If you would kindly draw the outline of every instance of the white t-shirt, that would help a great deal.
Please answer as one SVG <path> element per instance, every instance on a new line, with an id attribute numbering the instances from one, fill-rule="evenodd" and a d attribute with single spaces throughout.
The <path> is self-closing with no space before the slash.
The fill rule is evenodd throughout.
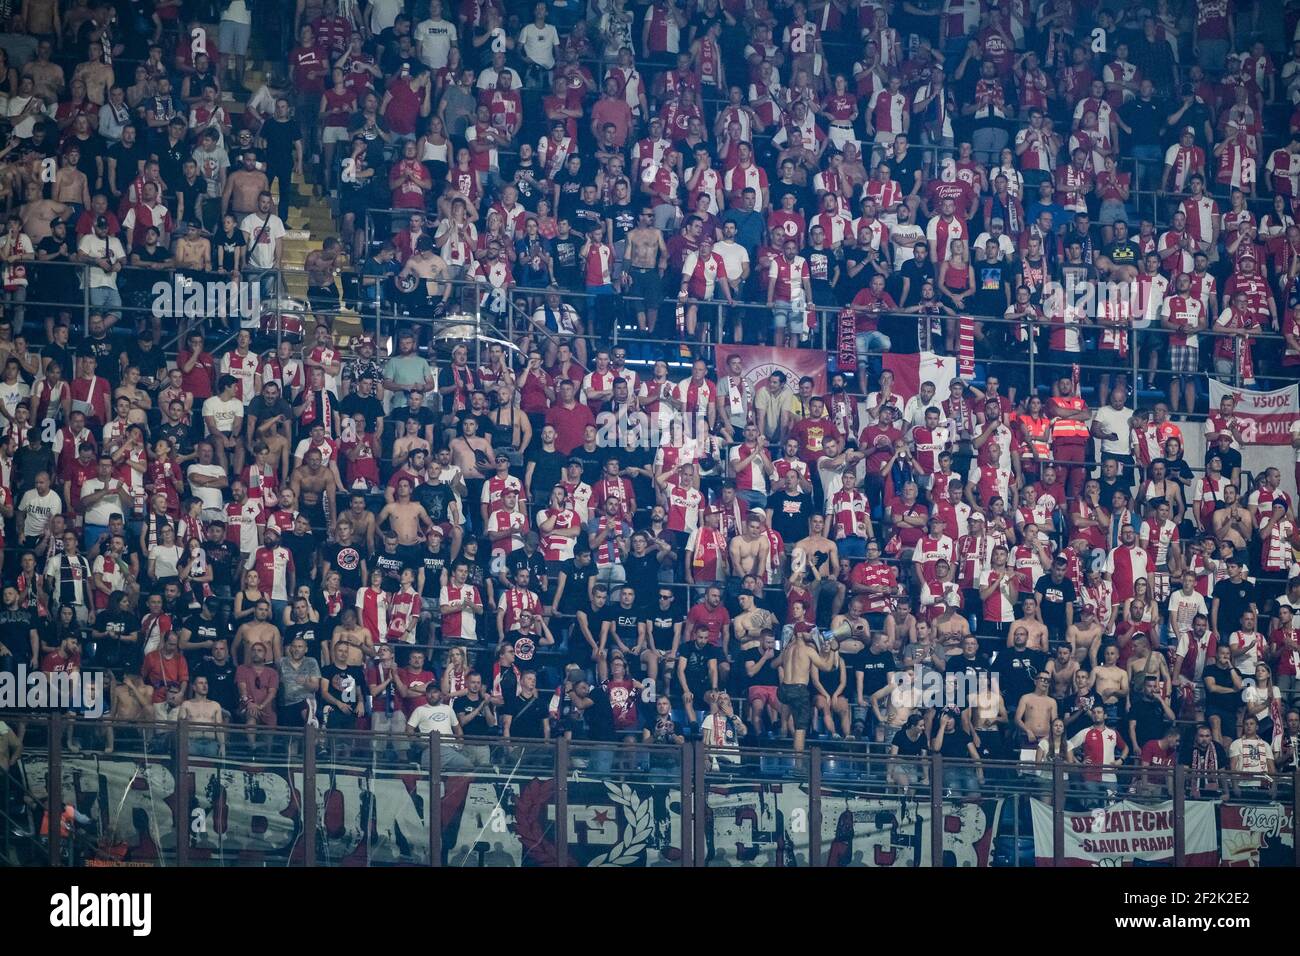
<path id="1" fill-rule="evenodd" d="M 27 513 L 23 528 L 23 535 L 27 537 L 35 537 L 44 533 L 50 517 L 63 511 L 62 498 L 51 489 L 43 497 L 33 488 L 25 492 L 19 503 L 18 510 Z"/>
<path id="2" fill-rule="evenodd" d="M 1193 619 L 1198 613 L 1210 616 L 1205 599 L 1199 592 L 1194 590 L 1191 596 L 1185 596 L 1180 588 L 1169 596 L 1167 610 L 1175 631 L 1179 635 L 1191 630 Z"/>
<path id="3" fill-rule="evenodd" d="M 174 544 L 169 546 L 159 544 L 151 547 L 148 553 L 149 562 L 154 562 L 154 575 L 156 579 L 177 576 L 179 564 L 185 553 L 182 547 Z"/>
<path id="4" fill-rule="evenodd" d="M 287 233 L 282 220 L 273 211 L 268 218 L 259 213 L 255 212 L 245 216 L 240 226 L 245 235 L 249 247 L 248 262 L 253 267 L 263 269 L 272 268 L 275 263 L 275 243 Z"/>
<path id="5" fill-rule="evenodd" d="M 1240 771 L 1245 773 L 1267 774 L 1268 762 L 1273 756 L 1271 745 L 1262 739 L 1248 740 L 1244 738 L 1239 738 L 1233 741 L 1229 749 L 1229 756 L 1232 760 L 1241 757 Z M 1263 780 L 1243 778 L 1238 781 L 1240 787 L 1261 787 Z"/>
<path id="6" fill-rule="evenodd" d="M 1300 437 L 1300 420 L 1296 420 L 1291 427 L 1290 433 L 1293 440 L 1294 439 Z M 1295 459 L 1297 463 L 1300 463 L 1300 448 L 1295 448 Z"/>
<path id="7" fill-rule="evenodd" d="M 458 31 L 456 25 L 444 19 L 436 20 L 426 19 L 418 24 L 413 32 L 413 39 L 418 49 L 421 61 L 432 70 L 439 70 L 446 66 L 449 58 L 449 50 L 458 37 Z"/>
<path id="8" fill-rule="evenodd" d="M 559 37 L 555 27 L 548 23 L 541 27 L 532 22 L 523 27 L 519 35 L 519 43 L 524 49 L 525 57 L 531 62 L 549 70 L 555 67 L 554 49 L 559 43 Z"/>
<path id="9" fill-rule="evenodd" d="M 416 708 L 408 718 L 407 725 L 414 728 L 422 735 L 427 735 L 436 731 L 446 737 L 453 737 L 457 718 L 451 706 L 446 704 L 432 705 L 426 704 Z"/>
<path id="10" fill-rule="evenodd" d="M 103 258 L 118 261 L 125 259 L 125 251 L 117 236 L 111 236 L 101 239 L 92 233 L 82 237 L 77 244 L 77 251 L 82 254 L 97 259 Z M 88 268 L 90 288 L 117 287 L 116 273 L 106 272 L 93 262 Z"/>
<path id="11" fill-rule="evenodd" d="M 1114 439 L 1102 439 L 1101 446 L 1102 454 L 1123 455 L 1131 455 L 1131 429 L 1129 422 L 1134 412 L 1126 407 L 1117 410 L 1106 404 L 1094 412 L 1094 421 L 1100 423 L 1109 432 L 1119 436 Z"/>
<path id="12" fill-rule="evenodd" d="M 120 480 L 112 478 L 106 483 L 95 477 L 84 482 L 80 490 L 80 495 L 84 497 L 95 493 L 107 487 L 122 492 L 121 496 L 106 496 L 84 513 L 84 522 L 89 525 L 106 526 L 112 514 L 125 514 L 123 501 L 129 502 L 125 507 L 129 509 L 133 496 Z"/>
<path id="13" fill-rule="evenodd" d="M 734 241 L 723 240 L 714 244 L 713 251 L 723 259 L 727 278 L 733 284 L 739 280 L 745 266 L 749 264 L 750 258 L 746 248 Z"/>
<path id="14" fill-rule="evenodd" d="M 238 399 L 224 400 L 214 395 L 205 400 L 202 407 L 202 415 L 205 419 L 209 417 L 213 418 L 218 430 L 223 433 L 229 435 L 233 430 L 235 421 L 243 417 L 245 410 L 243 402 Z"/>
<path id="15" fill-rule="evenodd" d="M 224 509 L 224 498 L 222 488 L 202 487 L 190 484 L 192 493 L 201 503 L 204 511 L 213 510 L 219 511 Z M 207 465 L 196 463 L 189 466 L 186 472 L 187 476 L 195 474 L 205 477 L 218 477 L 226 475 L 226 471 L 215 463 Z"/>
<path id="16" fill-rule="evenodd" d="M 30 386 L 20 380 L 13 383 L 0 382 L 0 402 L 11 415 L 15 412 L 17 405 L 22 401 L 30 396 Z M 9 430 L 9 420 L 0 417 L 0 435 L 7 434 Z"/>

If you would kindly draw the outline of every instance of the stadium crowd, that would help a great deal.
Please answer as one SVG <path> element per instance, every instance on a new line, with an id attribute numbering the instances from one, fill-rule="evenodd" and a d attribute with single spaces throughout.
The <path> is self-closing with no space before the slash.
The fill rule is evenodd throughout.
<path id="1" fill-rule="evenodd" d="M 1257 469 L 1232 397 L 1206 409 L 1204 383 L 1286 384 L 1299 369 L 1300 5 L 1222 0 L 1104 5 L 1073 0 L 699 0 L 552 2 L 341 0 L 98 3 L 27 0 L 7 7 L 0 43 L 3 316 L 0 320 L 0 510 L 4 517 L 0 667 L 112 672 L 114 716 L 257 727 L 368 728 L 376 734 L 706 742 L 720 751 L 807 735 L 875 742 L 898 754 L 1167 765 L 1268 775 L 1295 770 L 1300 714 L 1289 708 L 1300 656 L 1297 509 L 1276 468 Z M 338 228 L 306 257 L 307 303 L 232 323 L 157 304 L 156 280 L 283 293 L 290 204 L 304 176 Z M 813 348 L 834 341 L 824 393 L 813 378 L 746 381 L 738 345 Z M 900 393 L 883 354 L 959 358 L 971 373 Z M 928 672 L 998 687 L 969 706 L 927 705 L 918 698 Z M 1206 414 L 1204 471 L 1188 466 L 1180 423 Z M 469 310 L 495 334 L 452 344 L 437 331 Z M 271 71 L 255 92 L 243 89 L 253 23 Z M 1052 292 L 1107 284 L 1136 293 L 1079 305 Z M 224 749 L 226 735 L 202 728 L 190 737 L 198 753 Z M 444 761 L 485 763 L 485 747 L 448 747 Z"/>

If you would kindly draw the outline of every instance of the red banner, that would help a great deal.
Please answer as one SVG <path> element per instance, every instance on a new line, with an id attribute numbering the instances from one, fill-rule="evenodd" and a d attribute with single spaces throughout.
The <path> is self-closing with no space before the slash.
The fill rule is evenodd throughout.
<path id="1" fill-rule="evenodd" d="M 804 376 L 812 377 L 814 384 L 814 394 L 826 395 L 828 384 L 827 376 L 829 352 L 822 350 L 812 350 L 758 346 L 723 346 L 718 351 L 720 369 L 725 369 L 728 357 L 733 354 L 740 357 L 746 383 L 753 388 L 760 387 L 765 379 L 774 371 L 782 371 L 787 377 L 787 386 L 797 392 L 799 379 Z"/>

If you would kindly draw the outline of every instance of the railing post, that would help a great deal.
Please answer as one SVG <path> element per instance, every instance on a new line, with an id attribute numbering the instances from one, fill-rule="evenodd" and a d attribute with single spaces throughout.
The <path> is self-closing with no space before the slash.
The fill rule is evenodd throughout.
<path id="1" fill-rule="evenodd" d="M 49 865 L 56 868 L 61 865 L 61 849 L 60 845 L 63 802 L 62 777 L 62 749 L 63 715 L 57 711 L 51 716 L 48 726 L 48 739 L 46 816 L 48 837 Z"/>
<path id="2" fill-rule="evenodd" d="M 317 768 L 317 748 L 319 736 L 319 730 L 317 726 L 309 724 L 305 729 L 303 741 L 303 773 L 300 797 L 301 815 L 301 831 L 304 844 L 304 866 L 313 868 L 317 863 L 317 846 L 318 810 L 316 784 Z"/>
<path id="3" fill-rule="evenodd" d="M 694 824 L 693 804 L 695 788 L 698 784 L 694 781 L 693 750 L 684 740 L 679 751 L 681 778 L 680 803 L 680 851 L 682 867 L 687 868 L 694 866 Z"/>
<path id="4" fill-rule="evenodd" d="M 1186 835 L 1184 818 L 1185 814 L 1186 770 L 1182 763 L 1175 763 L 1172 776 L 1173 835 L 1174 839 L 1174 867 L 1185 867 L 1185 857 L 1186 853 L 1185 842 Z"/>
<path id="5" fill-rule="evenodd" d="M 1052 780 L 1053 788 L 1052 798 L 1053 820 L 1053 866 L 1063 866 L 1065 857 L 1065 829 L 1064 825 L 1065 781 L 1064 766 L 1060 759 L 1053 760 Z"/>
<path id="6" fill-rule="evenodd" d="M 191 791 L 189 776 L 189 747 L 191 727 L 189 719 L 181 719 L 177 724 L 175 763 L 176 811 L 174 815 L 176 822 L 174 831 L 175 841 L 176 865 L 181 868 L 188 864 L 191 811 L 190 807 Z"/>
<path id="7" fill-rule="evenodd" d="M 708 809 L 707 796 L 707 779 L 705 749 L 699 741 L 690 743 L 694 768 L 694 831 L 693 838 L 695 842 L 694 857 L 694 866 L 701 867 L 707 865 L 708 855 L 705 828 L 707 824 Z"/>
<path id="8" fill-rule="evenodd" d="M 938 751 L 931 753 L 931 780 L 930 797 L 931 809 L 930 832 L 931 853 L 930 865 L 940 869 L 943 865 L 943 845 L 944 823 L 943 795 L 944 791 L 944 759 Z"/>
<path id="9" fill-rule="evenodd" d="M 568 781 L 570 765 L 570 756 L 569 741 L 562 736 L 557 742 L 555 771 L 556 855 L 556 867 L 567 867 L 568 845 Z"/>
<path id="10" fill-rule="evenodd" d="M 818 867 L 822 865 L 821 856 L 821 835 L 822 831 L 821 812 L 822 752 L 820 746 L 813 746 L 809 752 L 808 796 L 809 800 L 809 833 L 808 850 L 810 867 Z"/>
<path id="11" fill-rule="evenodd" d="M 1293 861 L 1295 866 L 1300 867 L 1300 840 L 1296 840 L 1294 834 L 1297 823 L 1300 819 L 1300 766 L 1297 766 L 1292 776 L 1293 791 L 1291 808 L 1293 816 L 1292 826 L 1293 830 Z"/>
<path id="12" fill-rule="evenodd" d="M 441 755 L 440 734 L 436 730 L 430 734 L 429 760 L 430 764 L 428 780 L 429 788 L 428 805 L 426 812 L 429 829 L 429 843 L 428 848 L 430 865 L 434 867 L 442 867 L 442 835 L 443 823 L 441 801 Z"/>

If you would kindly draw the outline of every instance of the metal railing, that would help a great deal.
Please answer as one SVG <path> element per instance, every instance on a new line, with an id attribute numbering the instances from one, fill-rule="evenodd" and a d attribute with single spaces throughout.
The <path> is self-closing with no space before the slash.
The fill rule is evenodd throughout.
<path id="1" fill-rule="evenodd" d="M 92 821 L 73 830 L 77 853 L 66 852 L 57 826 L 44 841 L 22 832 L 9 863 L 183 866 L 849 866 L 1020 866 L 1131 858 L 1189 866 L 1300 865 L 1300 847 L 1275 838 L 1292 833 L 1300 776 L 1193 770 L 1184 759 L 1172 766 L 1088 766 L 1065 758 L 1052 761 L 891 756 L 875 745 L 817 743 L 804 752 L 687 742 L 663 746 L 636 739 L 608 742 L 396 735 L 334 730 L 118 722 L 113 753 L 103 750 L 104 722 L 27 714 L 5 716 L 31 743 L 0 780 L 41 800 L 54 820 L 70 805 Z M 62 745 L 69 732 L 83 749 L 71 752 Z"/>

